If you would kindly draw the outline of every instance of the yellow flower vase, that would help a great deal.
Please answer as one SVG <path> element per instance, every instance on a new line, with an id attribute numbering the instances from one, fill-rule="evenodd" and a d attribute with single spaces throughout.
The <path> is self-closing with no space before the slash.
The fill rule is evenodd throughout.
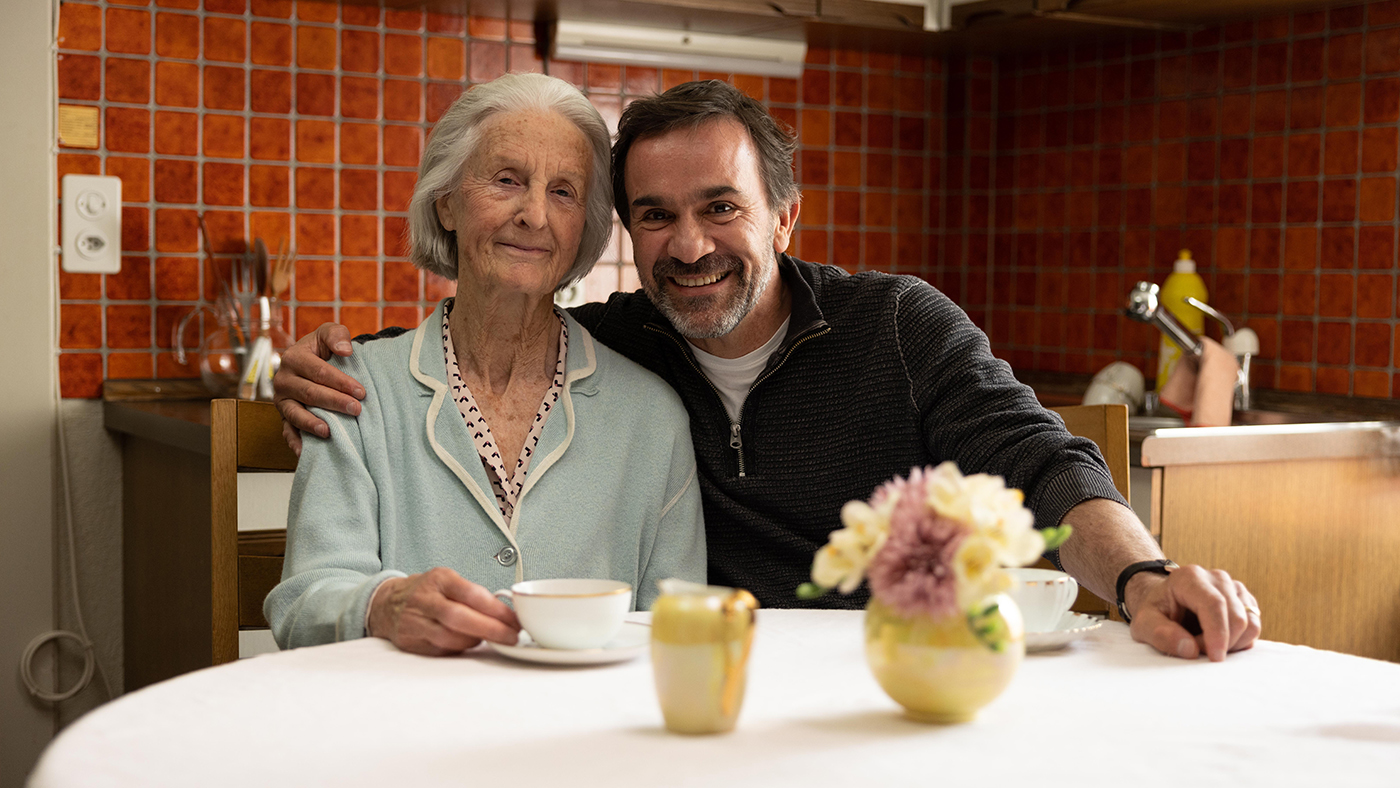
<path id="1" fill-rule="evenodd" d="M 908 717 L 923 722 L 946 724 L 969 721 L 1008 686 L 1025 656 L 1024 629 L 1019 611 L 1009 597 L 995 596 L 996 605 L 986 616 L 904 616 L 874 598 L 866 608 L 865 635 L 867 661 L 878 683 L 893 700 L 902 705 Z"/>

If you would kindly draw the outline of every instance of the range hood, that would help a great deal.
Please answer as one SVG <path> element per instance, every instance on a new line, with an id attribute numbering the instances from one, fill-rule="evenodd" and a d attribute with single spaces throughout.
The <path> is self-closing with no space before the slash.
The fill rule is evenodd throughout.
<path id="1" fill-rule="evenodd" d="M 556 23 L 551 43 L 554 58 L 711 71 L 736 72 L 790 78 L 798 78 L 803 70 L 807 48 L 805 40 L 793 40 L 696 32 L 681 30 L 567 20 L 561 19 Z"/>

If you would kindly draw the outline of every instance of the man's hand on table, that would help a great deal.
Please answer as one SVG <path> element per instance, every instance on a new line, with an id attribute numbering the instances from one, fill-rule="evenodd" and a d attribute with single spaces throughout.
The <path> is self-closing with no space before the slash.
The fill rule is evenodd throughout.
<path id="1" fill-rule="evenodd" d="M 1245 586 L 1222 571 L 1193 566 L 1181 566 L 1167 576 L 1141 570 L 1130 578 L 1124 591 L 1124 602 L 1131 620 L 1130 628 L 1133 638 L 1169 655 L 1192 660 L 1204 654 L 1214 661 L 1223 660 L 1228 652 L 1250 648 L 1260 635 L 1259 604 Z M 1089 499 L 1072 508 L 1063 519 L 1074 526 L 1074 536 L 1059 549 L 1060 562 L 1073 577 L 1101 599 L 1116 599 L 1116 581 L 1123 569 L 1136 562 L 1163 558 L 1160 548 L 1131 508 L 1109 499 Z M 1196 622 L 1200 628 L 1187 631 Z"/>
<path id="2" fill-rule="evenodd" d="M 1130 631 L 1134 640 L 1149 644 L 1163 653 L 1185 659 L 1195 659 L 1204 653 L 1213 661 L 1223 661 L 1227 653 L 1251 648 L 1261 632 L 1261 620 L 1257 600 L 1240 581 L 1233 580 L 1224 570 L 1208 570 L 1194 564 L 1178 568 L 1166 576 L 1144 572 L 1134 575 L 1125 589 L 1125 603 L 1131 616 Z M 1199 635 L 1187 630 L 1193 616 L 1198 625 Z"/>
<path id="3" fill-rule="evenodd" d="M 355 380 L 327 362 L 332 354 L 347 357 L 353 353 L 349 330 L 345 326 L 326 322 L 282 354 L 280 367 L 274 378 L 274 402 L 284 420 L 283 437 L 299 457 L 301 450 L 300 429 L 324 438 L 329 437 L 329 426 L 309 411 L 306 406 L 319 407 L 357 417 L 360 412 L 359 400 L 364 398 L 366 390 Z"/>
<path id="4" fill-rule="evenodd" d="M 376 592 L 372 600 L 367 634 L 386 639 L 405 652 L 434 656 L 456 654 L 485 640 L 509 645 L 517 643 L 520 625 L 514 611 L 481 586 L 466 580 L 450 569 L 438 567 L 425 573 L 386 580 Z"/>

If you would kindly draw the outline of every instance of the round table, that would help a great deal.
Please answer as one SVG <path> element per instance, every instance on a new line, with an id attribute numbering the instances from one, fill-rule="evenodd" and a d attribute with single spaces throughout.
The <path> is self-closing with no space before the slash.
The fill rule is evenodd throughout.
<path id="1" fill-rule="evenodd" d="M 402 654 L 384 640 L 369 639 L 266 655 L 180 677 L 140 690 L 92 712 L 64 731 L 46 751 L 31 779 L 32 788 L 92 786 L 518 785 L 697 786 L 961 785 L 1094 786 L 1400 786 L 1400 665 L 1268 641 L 1219 663 L 1170 659 L 1132 641 L 1125 626 L 1110 622 L 1064 651 L 1029 655 L 1009 689 L 968 725 L 932 726 L 908 721 L 876 685 L 864 663 L 860 612 L 766 610 L 759 613 L 746 701 L 737 731 L 725 736 L 685 737 L 664 732 L 647 659 L 601 667 L 551 667 L 515 662 L 482 648 L 451 659 Z"/>

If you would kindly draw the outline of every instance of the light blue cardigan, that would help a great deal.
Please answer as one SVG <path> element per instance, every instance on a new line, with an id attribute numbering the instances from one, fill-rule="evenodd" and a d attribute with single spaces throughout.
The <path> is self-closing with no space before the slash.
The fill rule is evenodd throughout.
<path id="1" fill-rule="evenodd" d="M 414 332 L 357 346 L 353 356 L 335 363 L 363 384 L 367 393 L 358 419 L 318 410 L 331 427 L 330 440 L 306 435 L 289 507 L 287 551 L 282 580 L 265 601 L 264 611 L 279 646 L 288 648 L 363 637 L 366 606 L 380 582 L 444 565 L 493 592 L 525 579 L 561 577 L 608 578 L 632 583 L 636 608 L 646 610 L 657 595 L 656 580 L 674 576 L 704 583 L 706 573 L 704 530 L 688 417 L 676 393 L 658 377 L 603 346 L 567 314 L 569 338 L 564 396 L 545 424 L 515 510 L 514 528 L 507 530 L 469 431 L 451 396 L 440 335 L 444 306 L 440 305 Z M 516 547 L 520 559 L 505 567 L 494 558 L 508 544 Z"/>

